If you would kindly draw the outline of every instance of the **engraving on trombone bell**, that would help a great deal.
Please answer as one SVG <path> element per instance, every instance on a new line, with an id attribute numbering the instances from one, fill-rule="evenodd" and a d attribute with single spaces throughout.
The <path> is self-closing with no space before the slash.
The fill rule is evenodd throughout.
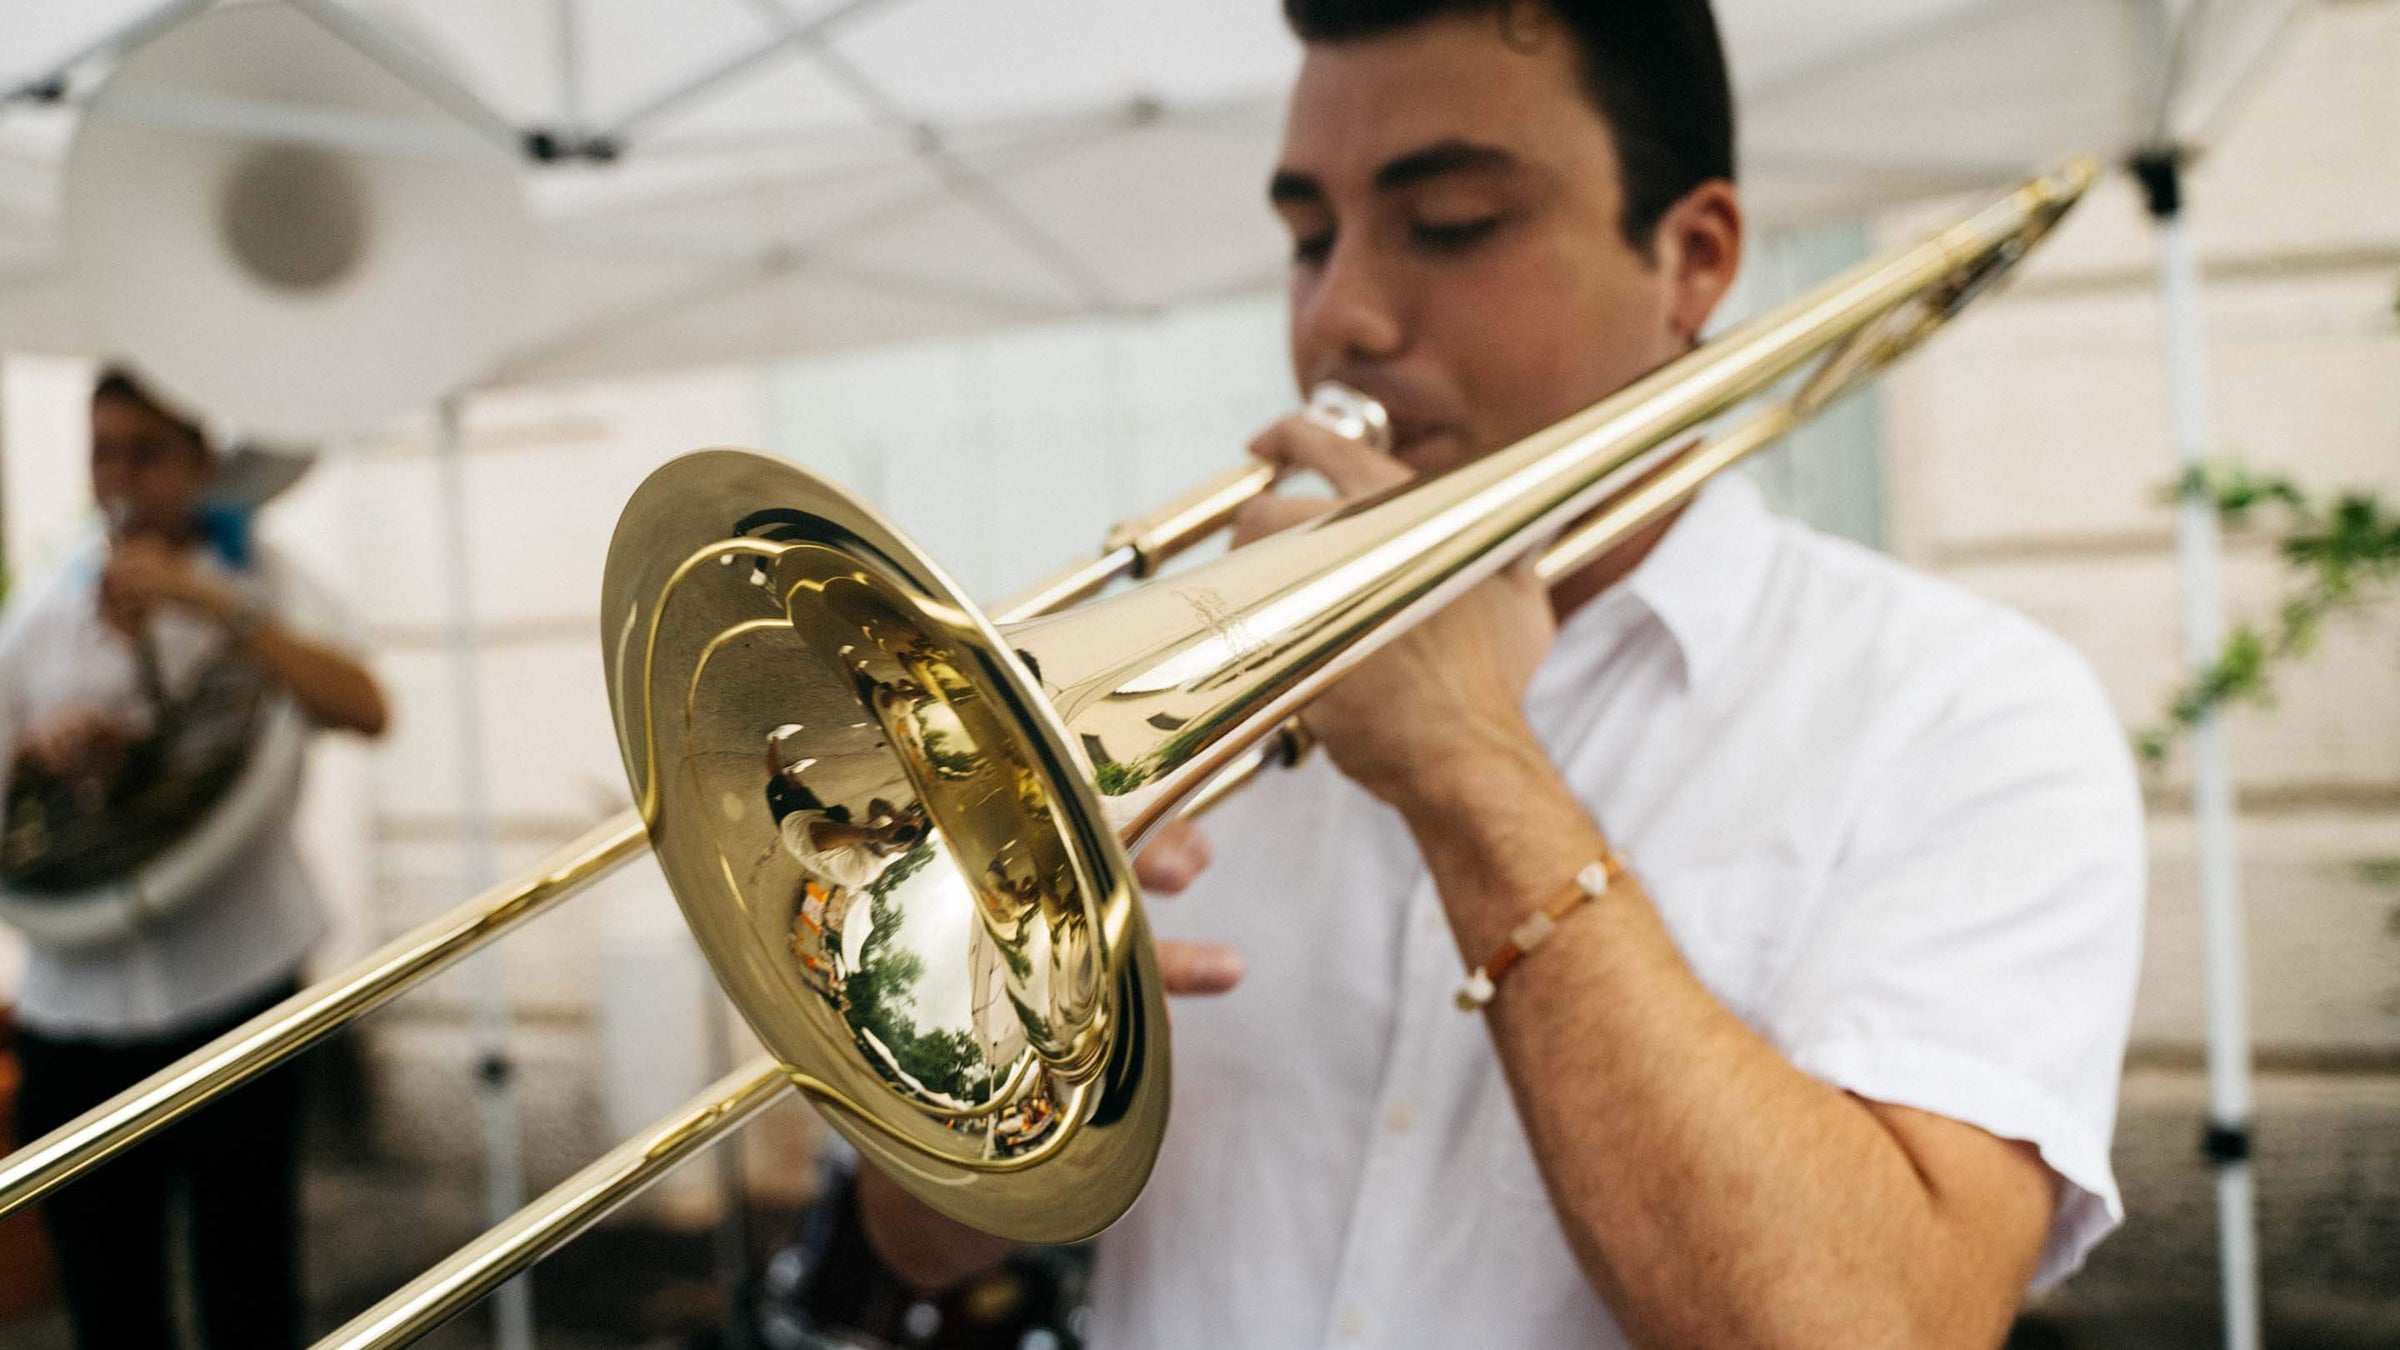
<path id="1" fill-rule="evenodd" d="M 1246 658 L 1262 649 L 1267 644 L 1250 630 L 1239 611 L 1215 590 L 1204 587 L 1178 588 L 1173 592 L 1185 602 L 1195 615 L 1229 650 L 1229 662 Z"/>

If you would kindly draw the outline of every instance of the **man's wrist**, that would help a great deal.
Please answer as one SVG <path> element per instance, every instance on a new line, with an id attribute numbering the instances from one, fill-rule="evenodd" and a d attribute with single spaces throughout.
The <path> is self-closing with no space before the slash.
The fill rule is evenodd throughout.
<path id="1" fill-rule="evenodd" d="M 1386 798 L 1401 814 L 1435 878 L 1456 939 L 1469 963 L 1483 958 L 1534 908 L 1608 849 L 1606 838 L 1528 729 L 1523 736 L 1494 739 L 1475 754 L 1458 757 L 1442 772 L 1411 781 L 1407 794 Z"/>
<path id="2" fill-rule="evenodd" d="M 1414 826 L 1421 820 L 1431 825 L 1486 808 L 1529 786 L 1562 785 L 1545 749 L 1520 717 L 1460 730 L 1412 760 L 1406 771 L 1394 774 L 1376 786 L 1377 794 Z"/>

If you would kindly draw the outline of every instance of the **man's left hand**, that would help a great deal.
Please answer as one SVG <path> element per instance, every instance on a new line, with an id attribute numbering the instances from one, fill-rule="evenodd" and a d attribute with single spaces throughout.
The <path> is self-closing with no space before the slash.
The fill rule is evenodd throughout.
<path id="1" fill-rule="evenodd" d="M 1549 597 L 1529 564 L 1519 563 L 1481 583 L 1381 649 L 1308 706 L 1304 719 L 1338 768 L 1378 797 L 1398 805 L 1441 783 L 1462 764 L 1495 751 L 1518 753 L 1533 742 L 1521 712 L 1525 692 L 1556 631 Z M 1263 496 L 1246 505 L 1237 520 L 1236 547 L 1327 513 L 1344 503 L 1406 485 L 1415 475 L 1399 460 L 1296 415 L 1279 421 L 1251 443 L 1251 452 L 1287 470 L 1312 470 L 1322 475 L 1338 494 L 1334 499 Z"/>
<path id="2" fill-rule="evenodd" d="M 128 633 L 134 632 L 155 608 L 162 604 L 180 605 L 223 620 L 236 608 L 232 592 L 197 569 L 190 551 L 148 536 L 137 536 L 116 542 L 102 571 L 100 593 L 103 613 L 112 625 Z"/>

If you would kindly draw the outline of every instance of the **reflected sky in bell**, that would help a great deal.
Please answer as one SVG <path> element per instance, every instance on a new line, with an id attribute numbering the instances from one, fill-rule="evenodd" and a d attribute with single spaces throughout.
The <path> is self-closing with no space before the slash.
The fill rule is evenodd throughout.
<path id="1" fill-rule="evenodd" d="M 921 1031 L 971 1031 L 973 1024 L 969 961 L 973 925 L 978 921 L 971 889 L 953 866 L 939 864 L 922 868 L 899 886 L 893 900 L 901 915 L 897 942 L 923 959 L 923 977 L 913 988 L 914 1020 Z M 929 837 L 923 846 L 941 847 L 938 833 Z M 855 940 L 863 945 L 864 934 Z M 850 951 L 844 957 L 856 960 Z"/>

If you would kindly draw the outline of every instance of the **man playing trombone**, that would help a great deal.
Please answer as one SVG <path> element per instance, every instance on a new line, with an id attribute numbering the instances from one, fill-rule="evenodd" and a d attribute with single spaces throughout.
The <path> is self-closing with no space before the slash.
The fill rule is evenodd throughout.
<path id="1" fill-rule="evenodd" d="M 2083 661 L 2023 618 L 1767 513 L 1749 485 L 1731 480 L 1547 592 L 1522 568 L 1489 581 L 1373 657 L 1307 712 L 1325 759 L 1239 800 L 1211 822 L 1216 856 L 1188 829 L 1163 834 L 1141 861 L 1147 889 L 1185 897 L 1155 912 L 1168 982 L 1185 993 L 1241 991 L 1178 1007 L 1176 1114 L 1143 1201 L 1100 1241 L 1097 1345 L 1997 1345 L 2027 1289 L 2063 1278 L 2122 1216 L 2107 1155 L 2133 992 L 2144 880 L 2138 789 L 2113 714 Z M 1726 68 L 1705 0 L 1285 0 L 1306 50 L 1270 195 L 1291 236 L 1291 351 L 1302 386 L 1338 378 L 1388 405 L 1396 445 L 1388 459 L 1299 418 L 1269 427 L 1252 449 L 1357 498 L 1492 452 L 1689 351 L 1736 275 L 1744 235 Z M 861 1190 L 870 1234 L 899 1270 L 932 1287 L 965 1278 L 1002 1253 L 870 1174 Z M 1287 527 L 1332 504 L 1271 497 L 1246 510 L 1245 538 Z"/>

